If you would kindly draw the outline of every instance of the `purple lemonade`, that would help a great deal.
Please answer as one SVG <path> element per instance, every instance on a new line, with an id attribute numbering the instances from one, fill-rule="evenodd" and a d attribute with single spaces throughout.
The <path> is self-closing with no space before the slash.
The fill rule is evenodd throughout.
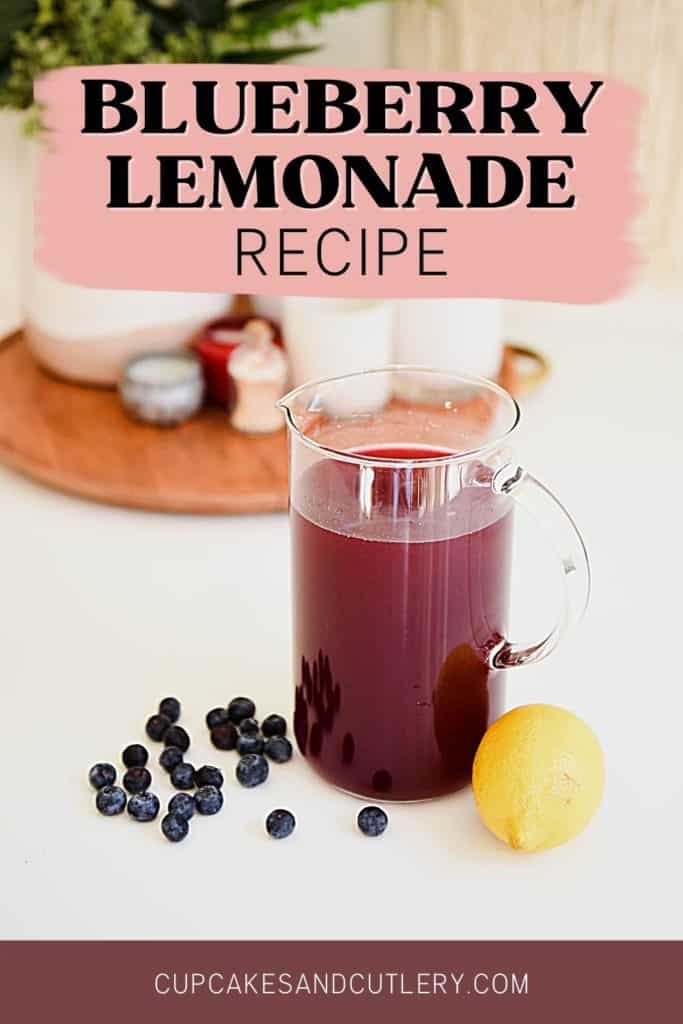
<path id="1" fill-rule="evenodd" d="M 421 462 L 406 466 L 369 464 L 323 459 L 303 472 L 292 507 L 293 586 L 294 606 L 295 735 L 302 753 L 328 782 L 353 793 L 396 800 L 420 800 L 455 791 L 470 782 L 473 757 L 487 725 L 503 711 L 503 675 L 487 667 L 486 651 L 506 633 L 513 519 L 508 503 L 494 500 L 489 487 L 451 486 L 457 467 L 434 469 Z M 417 445 L 355 449 L 353 453 L 373 459 L 429 459 L 455 453 Z"/>

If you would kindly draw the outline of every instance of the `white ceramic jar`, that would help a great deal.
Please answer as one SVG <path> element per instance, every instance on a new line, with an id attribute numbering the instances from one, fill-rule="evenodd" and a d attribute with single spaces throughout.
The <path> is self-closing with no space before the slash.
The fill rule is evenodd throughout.
<path id="1" fill-rule="evenodd" d="M 129 359 L 146 352 L 156 352 L 183 347 L 202 324 L 227 312 L 232 298 L 224 294 L 87 288 L 65 282 L 34 262 L 33 255 L 33 183 L 41 143 L 36 141 L 29 145 L 26 164 L 23 226 L 24 246 L 22 300 L 25 337 L 37 361 L 53 374 L 76 382 L 111 387 L 116 386 Z"/>
<path id="2" fill-rule="evenodd" d="M 448 372 L 454 372 L 496 379 L 501 370 L 504 348 L 502 314 L 502 301 L 495 299 L 448 299 L 404 299 L 397 303 L 394 361 L 401 364 L 427 367 Z"/>
<path id="3" fill-rule="evenodd" d="M 65 283 L 35 264 L 27 288 L 25 307 L 25 335 L 34 355 L 44 367 L 61 377 L 83 383 L 115 387 L 129 358 L 143 353 L 183 347 L 202 324 L 228 311 L 230 298 L 223 294 L 92 289 Z"/>
<path id="4" fill-rule="evenodd" d="M 394 319 L 394 305 L 390 302 L 368 300 L 289 297 L 284 300 L 283 333 L 289 361 L 291 386 L 297 387 L 308 382 L 386 366 L 392 362 Z M 366 405 L 380 407 L 387 399 L 386 380 L 373 376 L 357 380 L 357 388 Z M 349 409 L 336 408 L 332 411 L 339 416 L 349 414 Z"/>
<path id="5" fill-rule="evenodd" d="M 371 300 L 289 297 L 284 300 L 283 328 L 286 348 L 289 356 L 291 383 L 295 387 L 312 380 L 383 367 L 392 361 L 393 303 Z"/>

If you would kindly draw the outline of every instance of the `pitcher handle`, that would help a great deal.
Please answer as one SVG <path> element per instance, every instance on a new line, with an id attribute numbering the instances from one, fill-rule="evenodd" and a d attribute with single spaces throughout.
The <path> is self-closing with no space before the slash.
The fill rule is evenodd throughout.
<path id="1" fill-rule="evenodd" d="M 503 639 L 489 651 L 489 664 L 495 668 L 510 668 L 540 661 L 555 649 L 562 635 L 582 618 L 588 604 L 591 586 L 590 566 L 584 542 L 571 516 L 561 503 L 544 485 L 518 465 L 508 464 L 495 472 L 491 485 L 494 493 L 508 495 L 538 520 L 556 549 L 564 582 L 564 600 L 559 620 L 548 635 L 537 643 L 527 646 L 518 645 Z"/>

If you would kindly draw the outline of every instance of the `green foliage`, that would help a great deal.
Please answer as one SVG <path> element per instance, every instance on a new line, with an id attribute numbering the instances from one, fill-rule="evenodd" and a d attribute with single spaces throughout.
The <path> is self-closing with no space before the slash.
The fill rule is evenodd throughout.
<path id="1" fill-rule="evenodd" d="M 69 65 L 140 62 L 150 48 L 149 18 L 137 8 L 133 0 L 38 0 L 32 25 L 15 33 L 3 84 L 0 90 L 0 104 L 24 109 L 31 106 L 33 99 L 33 80 L 42 73 Z"/>
<path id="2" fill-rule="evenodd" d="M 271 39 L 275 32 L 291 36 L 303 24 L 317 25 L 321 17 L 343 8 L 357 7 L 373 0 L 4 0 L 0 16 L 0 105 L 26 109 L 33 104 L 33 80 L 42 73 L 65 66 L 147 62 L 170 63 L 273 63 L 315 49 L 286 39 L 277 46 Z"/>
<path id="3" fill-rule="evenodd" d="M 0 21 L 0 68 L 7 68 L 11 56 L 13 41 L 16 33 L 29 28 L 37 12 L 37 0 L 5 0 L 5 8 Z"/>

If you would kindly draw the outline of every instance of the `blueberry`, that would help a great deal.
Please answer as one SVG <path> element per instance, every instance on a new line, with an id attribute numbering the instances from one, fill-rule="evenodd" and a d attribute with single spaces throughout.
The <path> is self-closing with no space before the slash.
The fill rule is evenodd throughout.
<path id="1" fill-rule="evenodd" d="M 90 769 L 88 777 L 90 785 L 96 790 L 100 790 L 106 786 L 112 787 L 116 779 L 116 770 L 113 765 L 106 763 L 97 763 Z"/>
<path id="2" fill-rule="evenodd" d="M 213 786 L 219 789 L 224 785 L 224 778 L 222 772 L 218 768 L 211 766 L 204 766 L 195 772 L 195 785 L 198 787 L 209 786 Z"/>
<path id="3" fill-rule="evenodd" d="M 253 718 L 249 717 L 242 720 L 239 725 L 239 731 L 242 736 L 256 736 L 259 732 L 259 723 Z"/>
<path id="4" fill-rule="evenodd" d="M 293 750 L 291 742 L 285 736 L 272 736 L 265 742 L 265 753 L 274 763 L 284 763 L 290 760 L 292 756 Z"/>
<path id="5" fill-rule="evenodd" d="M 238 724 L 245 719 L 254 717 L 255 711 L 255 704 L 251 699 L 243 697 L 237 697 L 232 700 L 228 706 L 228 714 L 229 718 L 234 724 Z"/>
<path id="6" fill-rule="evenodd" d="M 197 790 L 195 797 L 196 808 L 199 814 L 204 815 L 213 815 L 219 812 L 223 805 L 224 800 L 222 792 L 216 787 L 212 785 L 206 785 Z"/>
<path id="7" fill-rule="evenodd" d="M 265 827 L 267 832 L 272 838 L 279 839 L 285 838 L 292 834 L 295 828 L 296 822 L 294 815 L 290 811 L 283 809 L 277 809 L 270 812 L 266 819 Z"/>
<path id="8" fill-rule="evenodd" d="M 127 798 L 125 792 L 119 787 L 111 785 L 107 785 L 99 790 L 96 797 L 96 806 L 98 811 L 102 814 L 108 816 L 118 815 L 125 809 Z"/>
<path id="9" fill-rule="evenodd" d="M 150 717 L 146 724 L 146 733 L 151 739 L 157 742 L 162 740 L 172 723 L 167 716 L 161 714 L 157 714 Z"/>
<path id="10" fill-rule="evenodd" d="M 182 762 L 173 769 L 170 776 L 172 785 L 177 789 L 182 790 L 189 790 L 194 788 L 194 775 L 195 771 L 194 766 L 187 762 Z"/>
<path id="11" fill-rule="evenodd" d="M 247 788 L 252 788 L 261 784 L 267 779 L 269 772 L 269 768 L 268 763 L 262 755 L 256 754 L 247 754 L 239 758 L 236 768 L 236 777 L 238 782 L 243 786 Z"/>
<path id="12" fill-rule="evenodd" d="M 207 713 L 206 718 L 206 724 L 210 731 L 219 726 L 226 724 L 229 720 L 228 712 L 226 708 L 214 708 Z"/>
<path id="13" fill-rule="evenodd" d="M 264 740 L 258 736 L 239 736 L 236 745 L 237 752 L 241 755 L 254 754 L 262 754 L 264 750 Z"/>
<path id="14" fill-rule="evenodd" d="M 154 820 L 158 815 L 160 804 L 158 797 L 154 794 L 150 792 L 132 795 L 128 802 L 128 813 L 135 821 L 145 822 Z"/>
<path id="15" fill-rule="evenodd" d="M 237 739 L 237 732 L 235 727 L 230 721 L 211 729 L 211 741 L 216 748 L 222 750 L 231 750 L 235 748 Z"/>
<path id="16" fill-rule="evenodd" d="M 286 734 L 287 726 L 286 720 L 281 715 L 275 714 L 271 714 L 265 718 L 261 724 L 261 728 L 262 732 L 265 737 L 278 736 L 283 736 Z"/>
<path id="17" fill-rule="evenodd" d="M 193 816 L 195 808 L 195 799 L 193 795 L 183 792 L 179 792 L 170 799 L 168 806 L 168 813 L 180 816 L 189 819 Z"/>
<path id="18" fill-rule="evenodd" d="M 147 764 L 148 758 L 148 752 L 144 746 L 135 742 L 126 747 L 122 754 L 122 760 L 124 765 L 129 768 L 136 767 L 143 767 Z"/>
<path id="19" fill-rule="evenodd" d="M 133 767 L 128 769 L 124 775 L 122 780 L 124 788 L 131 794 L 138 794 L 146 792 L 151 784 L 152 778 L 150 773 L 146 767 Z"/>
<path id="20" fill-rule="evenodd" d="M 162 768 L 170 774 L 176 766 L 182 763 L 184 755 L 182 750 L 178 747 L 170 746 L 163 749 L 159 757 L 159 763 Z"/>
<path id="21" fill-rule="evenodd" d="M 189 825 L 187 819 L 177 814 L 169 813 L 162 818 L 161 827 L 162 832 L 166 839 L 173 843 L 181 842 L 189 834 Z"/>
<path id="22" fill-rule="evenodd" d="M 366 806 L 358 813 L 357 823 L 360 830 L 364 835 L 375 837 L 380 835 L 386 830 L 388 823 L 388 817 L 385 811 L 378 807 L 374 806 Z"/>
<path id="23" fill-rule="evenodd" d="M 166 697 L 159 703 L 159 713 L 169 718 L 172 724 L 173 723 L 177 722 L 180 716 L 181 710 L 180 702 L 175 697 Z"/>
<path id="24" fill-rule="evenodd" d="M 181 749 L 181 751 L 186 752 L 190 745 L 190 738 L 186 731 L 181 726 L 171 725 L 164 735 L 164 742 L 165 746 L 175 746 Z"/>

